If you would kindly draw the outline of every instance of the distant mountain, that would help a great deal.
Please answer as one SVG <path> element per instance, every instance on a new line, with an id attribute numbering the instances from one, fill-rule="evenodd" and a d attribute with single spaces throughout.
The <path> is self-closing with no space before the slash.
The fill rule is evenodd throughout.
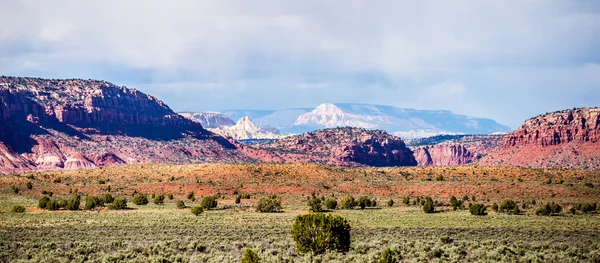
<path id="1" fill-rule="evenodd" d="M 215 128 L 222 128 L 227 126 L 231 126 L 235 125 L 235 122 L 227 116 L 220 113 L 214 113 L 210 112 L 206 113 L 200 112 L 180 112 L 178 114 L 192 120 L 201 124 L 203 128 L 207 129 L 210 128 L 214 129 Z"/>
<path id="2" fill-rule="evenodd" d="M 223 128 L 209 129 L 209 130 L 225 137 L 232 138 L 236 140 L 263 139 L 276 139 L 282 137 L 278 130 L 274 128 L 262 128 L 255 124 L 250 118 L 251 117 L 245 116 L 247 117 L 240 118 L 235 125 L 222 127 Z"/>
<path id="3" fill-rule="evenodd" d="M 460 165 L 472 163 L 482 158 L 494 150 L 498 148 L 504 135 L 439 135 L 431 137 L 409 140 L 406 141 L 407 146 L 412 150 L 419 166 L 437 166 Z"/>
<path id="4" fill-rule="evenodd" d="M 512 131 L 509 127 L 502 125 L 491 119 L 479 118 L 455 114 L 449 111 L 437 110 L 424 110 L 406 109 L 390 106 L 366 104 L 342 103 L 324 103 L 312 109 L 308 108 L 302 108 L 282 110 L 232 110 L 222 111 L 224 115 L 234 118 L 242 115 L 249 116 L 260 126 L 271 126 L 277 128 L 283 133 L 301 133 L 326 128 L 343 127 L 347 126 L 370 129 L 381 129 L 404 138 L 413 138 L 426 137 L 441 134 L 488 134 L 496 132 L 507 132 Z"/>
<path id="5" fill-rule="evenodd" d="M 600 170 L 600 108 L 577 108 L 544 114 L 527 120 L 516 130 L 504 136 L 500 147 L 480 160 L 479 164 L 484 165 L 511 166 L 520 166 L 540 168 L 578 168 Z"/>

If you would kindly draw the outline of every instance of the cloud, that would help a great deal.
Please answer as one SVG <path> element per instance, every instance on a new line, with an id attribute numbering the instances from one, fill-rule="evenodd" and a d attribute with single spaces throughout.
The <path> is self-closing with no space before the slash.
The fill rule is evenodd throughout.
<path id="1" fill-rule="evenodd" d="M 163 99 L 174 109 L 199 110 L 221 110 L 224 104 L 239 108 L 274 108 L 291 106 L 310 106 L 329 101 L 368 102 L 428 109 L 447 109 L 466 114 L 492 117 L 512 126 L 542 110 L 599 104 L 600 82 L 597 75 L 600 55 L 600 3 L 592 0 L 573 1 L 517 0 L 478 1 L 474 0 L 440 1 L 369 1 L 349 0 L 344 2 L 255 0 L 249 1 L 208 0 L 202 1 L 183 0 L 174 2 L 147 0 L 102 1 L 98 2 L 66 0 L 49 1 L 23 0 L 0 2 L 0 74 L 63 77 L 99 78 L 139 88 Z"/>

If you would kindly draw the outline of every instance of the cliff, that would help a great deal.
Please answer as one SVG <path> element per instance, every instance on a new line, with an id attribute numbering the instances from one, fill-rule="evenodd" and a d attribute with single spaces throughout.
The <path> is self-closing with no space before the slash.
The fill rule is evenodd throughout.
<path id="1" fill-rule="evenodd" d="M 441 135 L 420 139 L 410 140 L 408 144 L 414 154 L 419 166 L 444 166 L 470 164 L 485 156 L 490 152 L 496 149 L 499 145 L 504 135 Z"/>

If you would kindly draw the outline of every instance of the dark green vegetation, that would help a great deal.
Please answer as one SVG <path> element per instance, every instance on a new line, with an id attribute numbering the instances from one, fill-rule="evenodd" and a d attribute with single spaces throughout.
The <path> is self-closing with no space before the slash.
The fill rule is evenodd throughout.
<path id="1" fill-rule="evenodd" d="M 485 204 L 475 203 L 469 206 L 469 210 L 471 214 L 472 215 L 476 215 L 480 216 L 487 215 L 486 208 Z"/>
<path id="2" fill-rule="evenodd" d="M 271 195 L 273 196 L 265 197 L 261 198 L 258 203 L 256 207 L 256 212 L 269 213 L 279 212 L 282 210 L 281 199 L 276 196 L 277 195 Z"/>
<path id="3" fill-rule="evenodd" d="M 296 250 L 300 253 L 306 253 L 311 252 L 317 254 L 321 254 L 327 251 L 347 252 L 350 248 L 350 225 L 347 220 L 339 216 L 328 215 L 321 213 L 312 213 L 310 214 L 297 216 L 294 221 L 291 232 L 293 238 L 296 243 Z"/>

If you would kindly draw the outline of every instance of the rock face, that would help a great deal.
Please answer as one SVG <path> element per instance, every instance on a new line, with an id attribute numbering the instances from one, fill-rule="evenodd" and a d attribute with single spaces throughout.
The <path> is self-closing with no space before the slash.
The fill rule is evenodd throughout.
<path id="1" fill-rule="evenodd" d="M 353 166 L 409 166 L 416 165 L 417 163 L 412 153 L 400 138 L 389 134 L 384 131 L 345 127 L 346 128 L 337 128 L 320 130 L 300 135 L 286 137 L 274 142 L 254 145 L 258 149 L 262 149 L 273 153 L 283 160 L 295 162 L 315 161 L 327 164 Z"/>
<path id="2" fill-rule="evenodd" d="M 421 139 L 417 139 L 408 141 L 409 148 L 413 151 L 419 166 L 444 166 L 468 164 L 476 161 L 487 155 L 490 152 L 494 150 L 500 145 L 503 135 L 440 135 Z"/>
<path id="3" fill-rule="evenodd" d="M 247 116 L 246 117 L 240 118 L 235 125 L 231 126 L 226 126 L 222 128 L 214 129 L 208 129 L 211 131 L 221 135 L 225 137 L 234 139 L 235 140 L 266 139 L 277 139 L 282 137 L 278 130 L 274 128 L 270 127 L 266 128 L 262 128 L 257 125 Z"/>
<path id="4" fill-rule="evenodd" d="M 525 121 L 521 127 L 505 136 L 500 148 L 481 160 L 480 164 L 487 165 L 495 165 L 541 167 L 579 168 L 600 169 L 600 108 L 579 108 L 550 113 L 538 116 Z"/>
<path id="5" fill-rule="evenodd" d="M 227 116 L 220 113 L 204 112 L 180 112 L 179 114 L 183 116 L 201 124 L 203 128 L 208 129 L 212 129 L 223 128 L 227 126 L 234 126 L 235 122 Z"/>
<path id="6" fill-rule="evenodd" d="M 34 169 L 75 169 L 126 163 L 149 162 L 184 162 L 199 161 L 221 158 L 225 160 L 246 160 L 246 157 L 236 150 L 236 146 L 227 140 L 204 129 L 201 125 L 176 114 L 160 100 L 135 90 L 117 86 L 104 81 L 86 80 L 55 80 L 34 78 L 0 77 L 0 159 L 0 172 Z"/>

